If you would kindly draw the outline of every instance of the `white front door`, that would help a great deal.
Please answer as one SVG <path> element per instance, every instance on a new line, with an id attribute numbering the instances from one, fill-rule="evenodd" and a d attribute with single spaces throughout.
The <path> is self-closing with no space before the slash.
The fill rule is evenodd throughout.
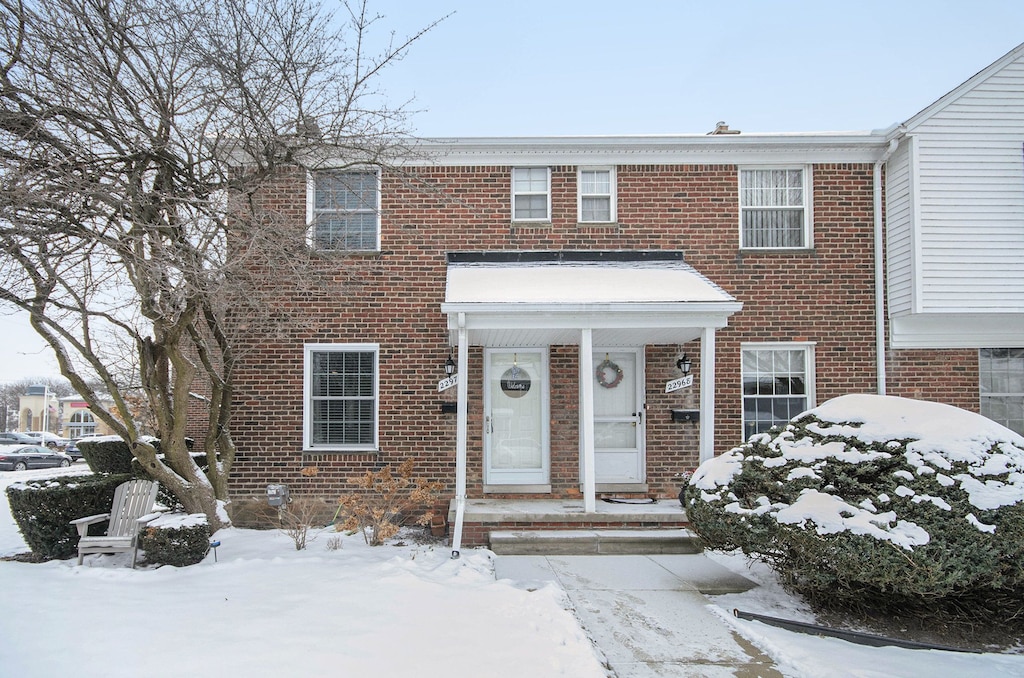
<path id="1" fill-rule="evenodd" d="M 594 351 L 595 373 L 593 377 L 595 458 L 595 483 L 635 484 L 645 481 L 643 371 L 643 349 L 621 350 L 613 351 Z"/>
<path id="2" fill-rule="evenodd" d="M 546 351 L 535 349 L 510 350 L 506 349 L 486 349 L 485 355 L 484 423 L 485 485 L 542 485 L 550 482 L 549 434 L 548 364 Z"/>

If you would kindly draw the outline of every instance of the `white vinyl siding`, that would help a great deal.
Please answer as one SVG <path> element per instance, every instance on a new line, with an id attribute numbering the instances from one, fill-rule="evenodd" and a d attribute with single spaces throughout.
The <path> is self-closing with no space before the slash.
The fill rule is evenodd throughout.
<path id="1" fill-rule="evenodd" d="M 752 249 L 782 249 L 805 248 L 810 247 L 810 210 L 809 169 L 804 167 L 781 167 L 777 168 L 741 168 L 739 174 L 740 212 L 740 247 Z"/>
<path id="2" fill-rule="evenodd" d="M 512 172 L 512 215 L 513 221 L 550 221 L 550 168 L 544 167 L 534 167 L 532 168 L 514 168 Z"/>
<path id="3" fill-rule="evenodd" d="M 379 175 L 376 171 L 319 171 L 311 175 L 309 188 L 310 198 L 309 203 L 312 247 L 319 250 L 340 251 L 379 251 L 379 204 L 380 200 Z"/>
<path id="4" fill-rule="evenodd" d="M 927 118 L 911 131 L 917 141 L 917 205 L 920 215 L 920 310 L 927 313 L 1024 312 L 1024 64 L 1018 60 L 999 70 Z"/>
<path id="5" fill-rule="evenodd" d="M 378 393 L 378 344 L 307 344 L 304 349 L 304 449 L 320 451 L 372 451 L 377 449 Z"/>
<path id="6" fill-rule="evenodd" d="M 887 164 L 888 183 L 886 213 L 888 307 L 891 314 L 899 315 L 914 311 L 915 275 L 915 248 L 916 213 L 913 194 L 914 184 L 912 180 L 914 168 L 914 138 L 906 138 Z"/>
<path id="7" fill-rule="evenodd" d="M 584 223 L 610 223 L 616 221 L 616 199 L 615 170 L 606 168 L 581 168 L 578 173 L 578 221 Z"/>
<path id="8" fill-rule="evenodd" d="M 1010 349 L 980 349 L 979 354 L 979 371 L 980 413 L 1002 425 L 1024 436 L 1024 349 L 1020 348 Z"/>

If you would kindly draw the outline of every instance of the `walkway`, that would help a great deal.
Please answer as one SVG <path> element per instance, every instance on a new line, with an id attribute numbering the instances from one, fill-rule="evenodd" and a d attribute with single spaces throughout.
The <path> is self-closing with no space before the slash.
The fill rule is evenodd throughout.
<path id="1" fill-rule="evenodd" d="M 557 581 L 566 591 L 583 626 L 604 655 L 614 678 L 644 678 L 673 676 L 782 678 L 769 657 L 730 628 L 729 624 L 707 609 L 705 594 L 745 591 L 756 584 L 699 554 L 689 555 L 497 556 L 495 566 L 496 578 L 518 580 L 524 587 L 539 581 Z"/>

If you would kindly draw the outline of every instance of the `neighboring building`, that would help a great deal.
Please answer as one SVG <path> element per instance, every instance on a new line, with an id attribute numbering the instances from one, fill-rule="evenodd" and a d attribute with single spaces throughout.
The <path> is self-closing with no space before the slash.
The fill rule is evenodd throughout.
<path id="1" fill-rule="evenodd" d="M 56 434 L 60 434 L 59 398 L 44 385 L 29 386 L 24 395 L 19 396 L 19 410 L 18 431 L 48 431 Z"/>
<path id="2" fill-rule="evenodd" d="M 78 395 L 58 397 L 44 385 L 28 387 L 25 395 L 19 396 L 19 422 L 18 427 L 20 431 L 47 431 L 71 439 L 92 435 L 109 435 L 112 430 L 93 415 L 88 406 Z M 44 403 L 48 403 L 48 409 L 44 410 Z"/>
<path id="3" fill-rule="evenodd" d="M 63 435 L 70 439 L 77 439 L 82 437 L 98 435 L 109 435 L 113 432 L 104 422 L 94 416 L 86 402 L 77 395 L 72 395 L 60 399 L 61 419 L 63 423 Z"/>
<path id="4" fill-rule="evenodd" d="M 276 324 L 240 353 L 233 427 L 238 453 L 230 485 L 234 497 L 262 496 L 269 482 L 332 498 L 349 487 L 347 478 L 414 456 L 418 472 L 445 484 L 446 497 L 581 500 L 582 516 L 594 516 L 600 495 L 674 497 L 681 485 L 675 475 L 820 402 L 851 392 L 881 392 L 939 401 L 993 414 L 1015 408 L 1004 424 L 1024 418 L 1024 219 L 1022 46 L 900 127 L 867 133 L 738 134 L 720 124 L 712 134 L 654 137 L 495 138 L 424 142 L 402 167 L 284 172 L 259 203 L 324 253 L 322 265 L 336 283 L 316 289 L 282 283 Z M 456 387 L 438 392 L 449 357 L 458 375 Z M 466 543 L 485 540 L 484 532 L 466 526 Z M 684 357 L 692 365 L 693 385 L 684 385 Z"/>
<path id="5" fill-rule="evenodd" d="M 896 146 L 887 166 L 888 306 L 892 349 L 941 349 L 934 354 L 947 361 L 946 390 L 970 401 L 983 414 L 1020 433 L 1024 433 L 1024 151 L 1024 48 L 1022 44 L 893 130 L 890 136 Z M 894 350 L 889 375 L 905 383 L 914 379 L 918 360 L 928 351 Z"/>

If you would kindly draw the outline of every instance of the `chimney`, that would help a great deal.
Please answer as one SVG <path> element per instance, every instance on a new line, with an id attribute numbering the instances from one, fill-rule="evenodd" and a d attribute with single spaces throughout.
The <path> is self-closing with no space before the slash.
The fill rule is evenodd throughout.
<path id="1" fill-rule="evenodd" d="M 717 122 L 714 130 L 707 135 L 717 135 L 740 134 L 740 130 L 731 130 L 727 124 L 723 121 Z"/>

